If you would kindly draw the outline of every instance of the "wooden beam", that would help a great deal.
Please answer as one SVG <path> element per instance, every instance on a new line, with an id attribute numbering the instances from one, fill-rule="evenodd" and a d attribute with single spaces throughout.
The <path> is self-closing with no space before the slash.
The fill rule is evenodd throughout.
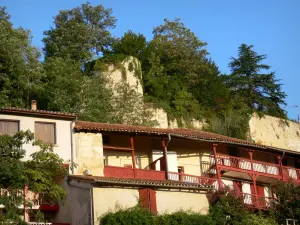
<path id="1" fill-rule="evenodd" d="M 130 137 L 130 141 L 132 152 L 131 150 L 132 160 L 133 169 L 135 169 L 136 168 L 135 159 L 134 142 L 134 139 L 131 135 Z"/>
<path id="2" fill-rule="evenodd" d="M 132 151 L 135 149 L 127 147 L 112 146 L 103 146 L 104 151 L 105 150 L 114 151 Z"/>
<path id="3" fill-rule="evenodd" d="M 218 160 L 217 157 L 217 152 L 216 154 L 217 150 L 217 144 L 213 144 L 213 151 L 215 160 L 215 164 L 217 173 L 217 177 L 219 186 L 219 188 L 222 188 L 223 187 L 221 177 L 219 166 L 217 160 Z"/>
<path id="4" fill-rule="evenodd" d="M 162 145 L 163 155 L 165 162 L 165 177 L 167 181 L 168 179 L 168 171 L 169 173 L 168 169 L 168 165 L 167 150 L 167 146 L 166 146 L 164 138 L 162 138 L 161 141 L 162 141 Z"/>

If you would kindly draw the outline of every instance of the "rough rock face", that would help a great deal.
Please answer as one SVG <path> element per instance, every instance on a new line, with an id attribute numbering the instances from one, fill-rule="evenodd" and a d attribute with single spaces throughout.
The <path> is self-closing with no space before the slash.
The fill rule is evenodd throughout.
<path id="1" fill-rule="evenodd" d="M 257 143 L 260 143 L 266 145 L 292 150 L 300 152 L 300 124 L 290 121 L 285 121 L 281 119 L 269 116 L 265 116 L 260 118 L 256 115 L 249 120 L 250 134 L 251 138 Z"/>
<path id="2" fill-rule="evenodd" d="M 109 84 L 112 89 L 113 89 L 115 94 L 117 93 L 118 85 L 125 82 L 126 83 L 139 94 L 143 96 L 143 90 L 141 80 L 142 79 L 141 66 L 139 60 L 133 57 L 129 57 L 122 62 L 123 68 L 116 68 L 116 66 L 112 65 L 109 66 L 107 72 L 104 72 L 104 74 L 107 78 L 109 80 Z"/>

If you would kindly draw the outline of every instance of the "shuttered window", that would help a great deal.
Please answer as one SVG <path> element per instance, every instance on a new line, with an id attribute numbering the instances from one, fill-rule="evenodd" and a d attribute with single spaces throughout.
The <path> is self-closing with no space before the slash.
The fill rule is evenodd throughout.
<path id="1" fill-rule="evenodd" d="M 39 140 L 45 143 L 54 144 L 56 143 L 55 123 L 50 123 L 36 122 L 35 125 L 35 139 L 38 140 Z"/>
<path id="2" fill-rule="evenodd" d="M 12 136 L 16 134 L 19 130 L 19 121 L 2 120 L 0 120 L 0 135 L 7 135 Z"/>

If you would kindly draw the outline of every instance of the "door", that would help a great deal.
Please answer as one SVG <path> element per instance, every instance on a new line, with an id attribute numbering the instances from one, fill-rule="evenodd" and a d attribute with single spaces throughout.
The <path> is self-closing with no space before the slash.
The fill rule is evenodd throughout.
<path id="1" fill-rule="evenodd" d="M 253 197 L 254 195 L 255 197 L 255 199 L 256 205 L 260 207 L 265 208 L 266 206 L 266 201 L 265 197 L 264 186 L 260 185 L 256 185 L 256 191 L 257 195 L 256 197 L 255 195 L 254 188 L 253 184 L 251 184 L 251 192 Z"/>

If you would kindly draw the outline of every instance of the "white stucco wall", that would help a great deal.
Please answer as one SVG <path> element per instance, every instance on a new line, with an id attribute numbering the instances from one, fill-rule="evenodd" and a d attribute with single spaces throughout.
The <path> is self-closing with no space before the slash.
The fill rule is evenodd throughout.
<path id="1" fill-rule="evenodd" d="M 169 172 L 178 172 L 178 166 L 177 153 L 173 151 L 168 151 L 167 154 L 168 164 L 168 168 Z M 163 152 L 159 150 L 153 150 L 152 153 L 152 161 L 154 161 L 159 158 L 163 156 Z M 156 170 L 160 170 L 160 162 L 156 163 Z"/>
<path id="2" fill-rule="evenodd" d="M 94 206 L 94 214 L 95 224 L 99 225 L 99 218 L 105 214 L 105 213 L 116 210 L 120 208 L 125 208 L 132 207 L 136 205 L 137 205 L 139 197 L 139 193 L 137 189 L 115 188 L 95 188 L 97 187 L 93 188 Z"/>
<path id="3" fill-rule="evenodd" d="M 14 120 L 19 121 L 19 130 L 22 131 L 30 130 L 31 132 L 35 132 L 35 122 L 42 122 L 55 123 L 56 133 L 56 143 L 54 148 L 54 152 L 58 154 L 65 162 L 71 161 L 71 121 L 52 119 L 41 118 L 25 116 L 10 115 L 0 114 L 0 120 Z M 29 159 L 30 155 L 39 149 L 37 146 L 32 146 L 32 141 L 31 143 L 25 144 L 24 143 L 23 147 L 26 151 L 26 155 L 25 160 Z"/>
<path id="4" fill-rule="evenodd" d="M 202 193 L 186 192 L 174 191 L 156 191 L 156 193 L 157 209 L 159 214 L 167 213 L 171 213 L 175 212 L 179 210 L 190 210 L 194 212 L 198 212 L 204 214 L 208 213 L 209 205 L 208 200 L 206 196 L 206 194 Z"/>

